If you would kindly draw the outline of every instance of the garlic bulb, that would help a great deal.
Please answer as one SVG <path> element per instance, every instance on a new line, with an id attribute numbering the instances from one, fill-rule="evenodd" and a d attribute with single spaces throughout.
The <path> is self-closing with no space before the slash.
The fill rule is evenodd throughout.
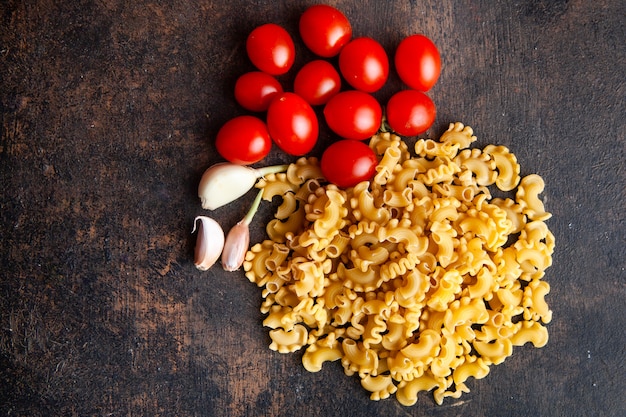
<path id="1" fill-rule="evenodd" d="M 224 270 L 229 271 L 234 271 L 240 268 L 243 263 L 249 244 L 250 239 L 249 226 L 258 208 L 262 198 L 263 190 L 261 189 L 257 195 L 246 216 L 233 227 L 229 232 L 227 236 L 222 255 L 222 265 Z"/>
<path id="2" fill-rule="evenodd" d="M 199 184 L 198 192 L 203 208 L 209 210 L 213 210 L 231 202 L 242 196 L 253 187 L 257 179 L 267 174 L 281 172 L 286 170 L 288 166 L 284 165 L 270 166 L 257 169 L 241 165 L 229 163 L 218 163 L 208 168 L 204 173 Z"/>
<path id="3" fill-rule="evenodd" d="M 198 234 L 195 249 L 195 265 L 199 270 L 204 271 L 208 270 L 217 260 L 220 256 L 224 247 L 225 238 L 222 227 L 212 218 L 204 216 L 197 216 L 194 221 L 194 226 L 192 233 L 196 231 L 196 225 L 199 219 L 200 223 L 198 230 Z"/>

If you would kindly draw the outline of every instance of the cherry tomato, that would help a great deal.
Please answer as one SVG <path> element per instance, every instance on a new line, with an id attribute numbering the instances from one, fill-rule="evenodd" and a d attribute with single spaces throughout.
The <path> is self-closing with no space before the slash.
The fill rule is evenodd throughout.
<path id="1" fill-rule="evenodd" d="M 272 76 L 266 73 L 258 71 L 253 71 L 244 74 L 239 77 L 236 82 L 234 92 L 236 101 L 245 109 L 256 112 L 261 112 L 267 110 L 269 104 L 274 96 L 283 92 L 283 88 L 278 80 Z"/>
<path id="2" fill-rule="evenodd" d="M 322 60 L 315 60 L 309 62 L 302 67 L 297 74 L 294 81 L 294 92 L 302 97 L 312 106 L 326 104 L 329 99 L 340 91 L 341 85 L 340 75 L 330 62 Z"/>
<path id="3" fill-rule="evenodd" d="M 350 23 L 343 13 L 331 6 L 320 4 L 309 7 L 301 16 L 299 23 L 299 31 L 304 44 L 314 53 L 319 56 L 326 57 L 331 57 L 337 55 L 343 46 L 348 43 L 352 36 L 352 29 Z"/>
<path id="4" fill-rule="evenodd" d="M 323 152 L 320 165 L 323 174 L 329 182 L 333 183 L 339 187 L 345 188 L 354 186 L 362 181 L 370 180 L 375 173 L 375 169 L 378 162 L 375 154 L 373 150 L 363 142 L 344 139 L 333 143 Z"/>
<path id="5" fill-rule="evenodd" d="M 295 48 L 293 40 L 287 31 L 280 26 L 272 23 L 268 23 L 255 28 L 248 36 L 246 44 L 246 48 L 248 56 L 253 64 L 260 70 L 272 75 L 280 75 L 285 73 L 290 69 L 294 62 L 295 58 Z"/>
<path id="6" fill-rule="evenodd" d="M 388 57 L 381 44 L 373 39 L 366 37 L 363 37 L 354 39 L 344 46 L 339 55 L 339 64 L 340 72 L 349 84 L 356 89 L 367 92 L 374 92 L 380 89 L 385 83 L 388 77 L 389 69 L 389 62 Z"/>
<path id="7" fill-rule="evenodd" d="M 257 117 L 246 115 L 235 117 L 226 122 L 219 130 L 216 137 L 216 147 L 221 156 L 232 163 L 246 165 L 252 164 L 261 160 L 269 153 L 272 143 L 266 124 Z"/>
<path id="8" fill-rule="evenodd" d="M 318 138 L 319 128 L 317 117 L 312 107 L 302 98 L 295 93 L 285 92 L 273 99 L 269 106 L 267 113 L 267 123 L 269 132 L 271 137 L 278 147 L 288 154 L 298 156 L 306 154 L 313 148 L 316 143 Z"/>
<path id="9" fill-rule="evenodd" d="M 404 90 L 394 94 L 388 101 L 386 109 L 386 116 L 387 122 L 393 131 L 403 136 L 414 136 L 425 132 L 434 122 L 436 115 L 436 108 L 432 100 L 425 93 L 415 90 Z"/>
<path id="10" fill-rule="evenodd" d="M 433 42 L 427 37 L 423 35 L 417 34 L 408 37 L 402 40 L 398 46 L 395 53 L 394 60 L 396 70 L 401 80 L 412 89 L 423 91 L 427 91 L 434 86 L 440 76 L 441 63 L 439 51 Z"/>
<path id="11" fill-rule="evenodd" d="M 328 127 L 338 135 L 345 139 L 362 140 L 369 138 L 376 133 L 380 127 L 382 116 L 382 110 L 380 105 L 376 99 L 370 94 L 356 90 L 348 90 L 337 94 L 330 99 L 326 105 L 323 112 Z"/>

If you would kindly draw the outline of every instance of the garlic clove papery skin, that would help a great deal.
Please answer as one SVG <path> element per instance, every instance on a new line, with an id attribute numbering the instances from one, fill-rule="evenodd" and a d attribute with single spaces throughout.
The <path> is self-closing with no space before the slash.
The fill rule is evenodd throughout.
<path id="1" fill-rule="evenodd" d="M 194 226 L 192 233 L 196 231 L 196 226 L 199 220 L 198 232 L 195 249 L 195 264 L 196 268 L 202 271 L 208 270 L 219 258 L 224 247 L 225 237 L 222 227 L 212 218 L 205 216 L 197 216 L 194 221 Z"/>
<path id="2" fill-rule="evenodd" d="M 249 246 L 250 237 L 248 224 L 246 221 L 242 220 L 235 225 L 229 232 L 227 236 L 222 254 L 222 265 L 224 270 L 229 271 L 234 271 L 239 269 L 243 263 L 246 254 Z"/>
<path id="3" fill-rule="evenodd" d="M 239 198 L 249 191 L 254 185 L 258 178 L 258 174 L 256 170 L 245 166 L 228 163 L 218 163 L 208 168 L 204 173 L 199 184 L 198 191 L 203 209 L 213 210 L 225 205 Z"/>

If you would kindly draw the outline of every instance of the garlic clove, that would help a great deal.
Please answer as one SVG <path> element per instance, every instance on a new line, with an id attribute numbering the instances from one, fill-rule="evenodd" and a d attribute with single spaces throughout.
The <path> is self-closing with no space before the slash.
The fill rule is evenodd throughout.
<path id="1" fill-rule="evenodd" d="M 254 185 L 257 179 L 267 174 L 281 172 L 286 170 L 289 165 L 282 165 L 270 166 L 256 169 L 241 165 L 223 162 L 224 163 L 218 163 L 208 168 L 204 173 L 199 184 L 198 192 L 203 208 L 209 210 L 214 210 L 235 200 L 247 193 Z"/>
<path id="2" fill-rule="evenodd" d="M 222 255 L 222 265 L 224 270 L 229 271 L 234 271 L 240 268 L 244 261 L 249 245 L 250 238 L 249 229 L 249 225 L 257 211 L 261 202 L 264 190 L 260 189 L 255 198 L 247 213 L 242 220 L 235 225 L 229 232 L 227 236 Z"/>
<path id="3" fill-rule="evenodd" d="M 195 265 L 199 270 L 204 271 L 208 270 L 219 258 L 224 247 L 225 238 L 222 227 L 212 218 L 205 216 L 197 216 L 194 221 L 194 226 L 192 233 L 196 232 L 196 225 L 200 219 L 195 250 Z"/>
<path id="4" fill-rule="evenodd" d="M 243 263 L 245 256 L 249 246 L 250 237 L 248 224 L 244 221 L 240 221 L 231 229 L 227 235 L 222 256 L 222 265 L 224 270 L 229 271 L 234 271 L 240 268 Z"/>
<path id="5" fill-rule="evenodd" d="M 257 179 L 256 173 L 254 169 L 245 166 L 226 163 L 219 163 L 212 166 L 206 170 L 201 179 L 198 192 L 202 205 L 203 209 L 213 210 L 231 202 L 242 196 L 253 187 Z"/>

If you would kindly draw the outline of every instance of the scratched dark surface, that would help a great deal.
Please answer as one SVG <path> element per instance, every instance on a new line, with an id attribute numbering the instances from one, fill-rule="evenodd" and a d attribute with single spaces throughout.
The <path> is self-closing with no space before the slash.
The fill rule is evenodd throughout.
<path id="1" fill-rule="evenodd" d="M 299 353 L 284 355 L 270 351 L 267 331 L 261 326 L 260 290 L 240 273 L 225 273 L 218 267 L 202 273 L 193 267 L 193 218 L 202 212 L 195 190 L 203 169 L 220 160 L 212 141 L 219 126 L 233 115 L 245 113 L 235 104 L 232 92 L 236 76 L 252 68 L 245 55 L 244 38 L 257 25 L 274 21 L 296 34 L 298 16 L 311 1 L 290 1 L 2 0 L 0 8 L 0 414 L 8 416 L 536 416 L 626 416 L 626 307 L 625 213 L 626 203 L 626 4 L 622 1 L 436 1 L 378 2 L 374 0 L 332 2 L 351 19 L 355 35 L 375 37 L 390 51 L 404 35 L 426 33 L 440 47 L 443 63 L 442 77 L 430 93 L 438 107 L 438 119 L 429 134 L 436 136 L 457 119 L 473 127 L 480 144 L 494 143 L 508 146 L 517 156 L 523 174 L 538 173 L 546 179 L 545 204 L 554 217 L 547 222 L 557 241 L 554 263 L 545 276 L 552 289 L 547 299 L 554 314 L 547 347 L 520 347 L 483 380 L 467 382 L 471 392 L 437 407 L 430 394 L 422 393 L 415 407 L 403 407 L 393 398 L 373 403 L 354 377 L 345 376 L 339 363 L 327 364 L 315 375 L 302 369 Z M 240 201 L 210 214 L 228 228 L 241 218 L 252 197 L 248 195 Z M 263 206 L 252 228 L 252 241 L 263 239 L 262 223 L 270 218 L 272 208 Z M 377 97 L 383 100 L 401 87 L 394 75 Z M 291 162 L 291 158 L 274 149 L 265 163 Z M 298 56 L 296 68 L 310 57 L 295 34 Z M 324 129 L 314 156 L 332 139 Z M 293 71 L 280 79 L 289 90 Z"/>

